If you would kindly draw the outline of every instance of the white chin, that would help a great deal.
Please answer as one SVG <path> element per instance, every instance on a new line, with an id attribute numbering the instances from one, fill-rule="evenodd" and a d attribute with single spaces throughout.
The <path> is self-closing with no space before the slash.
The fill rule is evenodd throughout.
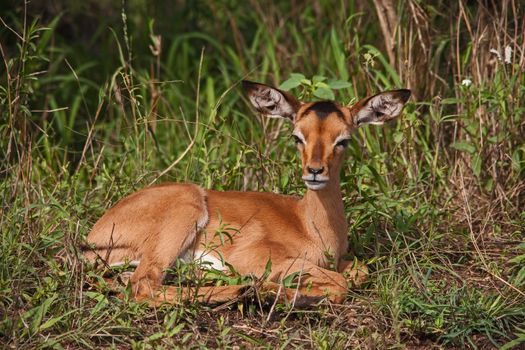
<path id="1" fill-rule="evenodd" d="M 305 183 L 308 189 L 313 190 L 320 190 L 326 187 L 327 183 L 326 181 L 324 182 L 309 181 L 305 181 Z"/>

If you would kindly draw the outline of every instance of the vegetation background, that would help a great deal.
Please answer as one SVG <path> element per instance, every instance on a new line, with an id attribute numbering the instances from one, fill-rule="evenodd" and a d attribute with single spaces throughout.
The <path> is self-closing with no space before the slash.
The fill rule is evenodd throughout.
<path id="1" fill-rule="evenodd" d="M 419 0 L 207 1 L 86 0 L 28 1 L 3 0 L 0 4 L 0 194 L 0 342 L 4 348 L 252 348 L 501 348 L 525 347 L 525 44 L 525 4 L 518 0 L 423 1 Z M 367 262 L 372 275 L 363 289 L 352 291 L 343 305 L 323 304 L 305 311 L 284 306 L 272 309 L 247 300 L 215 307 L 190 303 L 153 309 L 111 295 L 97 271 L 82 262 L 79 247 L 97 218 L 120 198 L 153 182 L 190 181 L 218 190 L 237 189 L 299 194 L 304 190 L 288 124 L 260 119 L 251 111 L 237 84 L 243 78 L 279 85 L 304 98 L 333 98 L 345 104 L 381 90 L 408 86 L 414 95 L 401 120 L 382 128 L 371 126 L 358 131 L 350 146 L 342 180 L 352 253 Z"/>

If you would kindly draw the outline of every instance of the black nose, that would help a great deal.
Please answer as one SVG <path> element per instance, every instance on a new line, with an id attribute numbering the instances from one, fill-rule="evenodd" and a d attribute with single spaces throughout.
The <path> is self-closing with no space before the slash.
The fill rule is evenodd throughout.
<path id="1" fill-rule="evenodd" d="M 322 173 L 324 169 L 324 167 L 316 168 L 307 167 L 308 172 L 314 175 L 316 175 Z"/>

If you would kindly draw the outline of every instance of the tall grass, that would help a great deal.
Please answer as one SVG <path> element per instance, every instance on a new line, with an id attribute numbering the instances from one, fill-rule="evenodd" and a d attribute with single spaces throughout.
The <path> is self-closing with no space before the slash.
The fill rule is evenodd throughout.
<path id="1" fill-rule="evenodd" d="M 525 326 L 525 254 L 523 243 L 525 220 L 525 127 L 524 110 L 525 86 L 524 7 L 519 1 L 421 2 L 415 0 L 372 2 L 349 1 L 279 2 L 148 2 L 138 0 L 117 2 L 12 3 L 1 15 L 0 45 L 3 62 L 0 89 L 1 214 L 0 271 L 0 336 L 8 348 L 56 347 L 191 347 L 254 347 L 359 348 L 442 345 L 474 348 L 523 346 Z M 100 272 L 82 262 L 78 247 L 97 218 L 120 198 L 153 182 L 190 181 L 219 190 L 239 189 L 299 194 L 305 191 L 299 176 L 300 163 L 289 137 L 291 129 L 285 122 L 261 120 L 251 112 L 237 84 L 243 77 L 280 86 L 294 72 L 316 81 L 343 80 L 348 87 L 329 91 L 342 103 L 349 104 L 377 91 L 399 87 L 411 88 L 415 96 L 400 121 L 380 129 L 372 126 L 358 131 L 350 145 L 341 183 L 349 222 L 350 253 L 367 262 L 372 274 L 364 290 L 352 292 L 343 306 L 321 305 L 308 311 L 280 308 L 275 312 L 250 302 L 224 307 L 187 304 L 153 309 L 114 297 L 105 285 Z M 304 83 L 290 90 L 298 96 L 312 93 Z"/>

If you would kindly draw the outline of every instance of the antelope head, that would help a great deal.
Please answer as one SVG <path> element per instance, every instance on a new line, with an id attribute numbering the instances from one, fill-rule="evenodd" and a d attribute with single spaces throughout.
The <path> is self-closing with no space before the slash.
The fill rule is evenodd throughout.
<path id="1" fill-rule="evenodd" d="M 405 89 L 382 92 L 373 96 L 368 97 L 349 107 L 343 106 L 331 101 L 307 102 L 298 101 L 295 97 L 288 93 L 267 85 L 247 81 L 243 81 L 243 87 L 256 110 L 263 115 L 270 117 L 284 118 L 292 122 L 294 126 L 292 135 L 300 153 L 303 167 L 302 178 L 309 190 L 321 190 L 328 186 L 334 179 L 338 179 L 345 150 L 353 132 L 359 127 L 366 124 L 382 124 L 399 116 L 411 93 L 410 90 Z"/>

